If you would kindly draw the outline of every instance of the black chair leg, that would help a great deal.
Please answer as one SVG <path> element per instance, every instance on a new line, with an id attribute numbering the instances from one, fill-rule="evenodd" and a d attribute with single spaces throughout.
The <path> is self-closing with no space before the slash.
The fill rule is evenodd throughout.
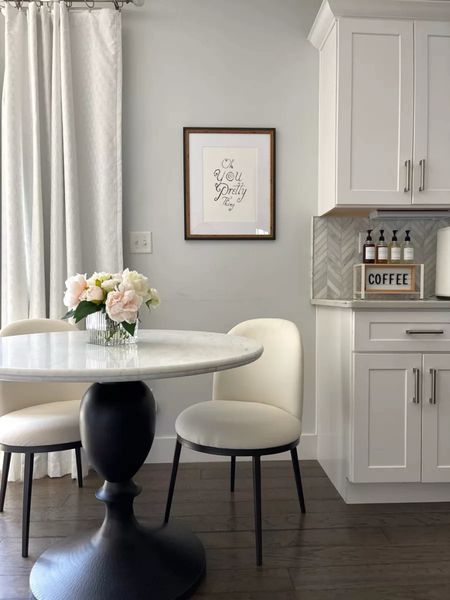
<path id="1" fill-rule="evenodd" d="M 23 505 L 22 528 L 22 557 L 28 557 L 29 534 L 31 501 L 34 458 L 34 453 L 25 453 L 25 460 L 24 482 L 23 493 Z"/>
<path id="2" fill-rule="evenodd" d="M 262 525 L 261 502 L 261 460 L 259 456 L 255 456 L 252 458 L 253 464 L 253 475 L 254 497 L 254 509 L 255 529 L 256 551 L 256 562 L 257 566 L 262 565 Z"/>
<path id="3" fill-rule="evenodd" d="M 77 477 L 78 487 L 81 488 L 83 487 L 83 478 L 82 469 L 81 452 L 81 448 L 75 448 L 76 465 L 77 471 Z"/>
<path id="4" fill-rule="evenodd" d="M 175 449 L 171 477 L 166 507 L 164 519 L 164 523 L 168 523 L 170 515 L 171 508 L 175 486 L 182 445 L 177 439 Z"/>
<path id="5" fill-rule="evenodd" d="M 295 448 L 291 450 L 291 455 L 292 461 L 295 477 L 299 502 L 300 503 L 301 513 L 305 513 L 306 511 L 305 502 L 303 492 L 302 484 L 301 475 L 298 456 L 297 449 Z"/>
<path id="6" fill-rule="evenodd" d="M 9 471 L 11 459 L 11 452 L 5 452 L 4 453 L 3 460 L 2 475 L 0 491 L 0 512 L 3 512 L 7 485 Z"/>
<path id="7" fill-rule="evenodd" d="M 231 460 L 230 479 L 230 490 L 232 494 L 235 490 L 235 482 L 236 462 L 236 458 L 235 456 L 231 456 Z"/>

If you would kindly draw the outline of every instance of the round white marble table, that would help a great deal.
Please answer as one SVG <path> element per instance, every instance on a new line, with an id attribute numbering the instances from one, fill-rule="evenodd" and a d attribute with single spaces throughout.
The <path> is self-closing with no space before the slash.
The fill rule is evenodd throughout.
<path id="1" fill-rule="evenodd" d="M 162 525 L 153 529 L 142 527 L 134 517 L 133 502 L 140 489 L 132 480 L 150 451 L 155 431 L 155 403 L 152 393 L 142 380 L 177 377 L 233 368 L 253 362 L 262 354 L 263 346 L 250 339 L 218 333 L 150 330 L 140 331 L 137 345 L 117 347 L 105 347 L 88 344 L 85 332 L 68 332 L 46 333 L 0 338 L 0 380 L 19 381 L 94 382 L 83 397 L 80 414 L 81 439 L 90 462 L 106 481 L 95 496 L 106 505 L 105 521 L 98 530 L 80 533 L 54 545 L 42 554 L 33 567 L 30 578 L 30 587 L 36 600 L 179 600 L 190 597 L 200 582 L 205 572 L 205 558 L 203 546 L 193 533 L 176 525 Z"/>

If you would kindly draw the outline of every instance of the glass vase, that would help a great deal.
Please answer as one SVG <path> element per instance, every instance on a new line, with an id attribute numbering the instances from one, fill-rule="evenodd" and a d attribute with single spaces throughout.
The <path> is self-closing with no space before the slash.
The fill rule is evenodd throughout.
<path id="1" fill-rule="evenodd" d="M 88 343 L 106 346 L 119 346 L 131 344 L 135 344 L 137 340 L 138 320 L 136 323 L 134 335 L 130 335 L 121 324 L 110 319 L 106 312 L 100 311 L 87 316 L 86 321 L 86 328 L 88 332 Z"/>

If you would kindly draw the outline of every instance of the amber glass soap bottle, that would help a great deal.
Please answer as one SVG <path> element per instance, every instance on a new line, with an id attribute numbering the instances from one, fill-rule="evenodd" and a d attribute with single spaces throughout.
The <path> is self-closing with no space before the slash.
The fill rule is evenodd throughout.
<path id="1" fill-rule="evenodd" d="M 375 245 L 372 239 L 371 234 L 373 230 L 367 230 L 367 237 L 363 247 L 363 263 L 370 264 L 375 263 Z"/>

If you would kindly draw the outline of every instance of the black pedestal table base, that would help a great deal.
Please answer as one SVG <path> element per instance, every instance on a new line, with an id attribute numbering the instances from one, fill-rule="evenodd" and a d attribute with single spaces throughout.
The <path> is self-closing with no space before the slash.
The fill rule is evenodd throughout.
<path id="1" fill-rule="evenodd" d="M 100 531 L 81 534 L 54 545 L 39 558 L 31 573 L 31 588 L 36 600 L 120 600 L 149 600 L 184 599 L 190 597 L 202 579 L 205 567 L 204 551 L 200 541 L 186 530 L 166 525 L 154 530 L 137 527 L 111 540 Z"/>
<path id="2" fill-rule="evenodd" d="M 105 479 L 105 483 L 96 495 L 106 506 L 105 520 L 99 530 L 81 533 L 54 545 L 42 554 L 33 567 L 30 578 L 31 590 L 36 600 L 181 600 L 190 597 L 200 582 L 205 572 L 205 556 L 203 546 L 194 534 L 178 526 L 166 525 L 151 529 L 141 526 L 134 517 L 133 500 L 142 491 L 131 479 L 142 465 L 152 445 L 155 425 L 155 403 L 152 393 L 143 382 L 93 384 L 82 400 L 80 421 L 82 442 L 92 465 Z"/>

